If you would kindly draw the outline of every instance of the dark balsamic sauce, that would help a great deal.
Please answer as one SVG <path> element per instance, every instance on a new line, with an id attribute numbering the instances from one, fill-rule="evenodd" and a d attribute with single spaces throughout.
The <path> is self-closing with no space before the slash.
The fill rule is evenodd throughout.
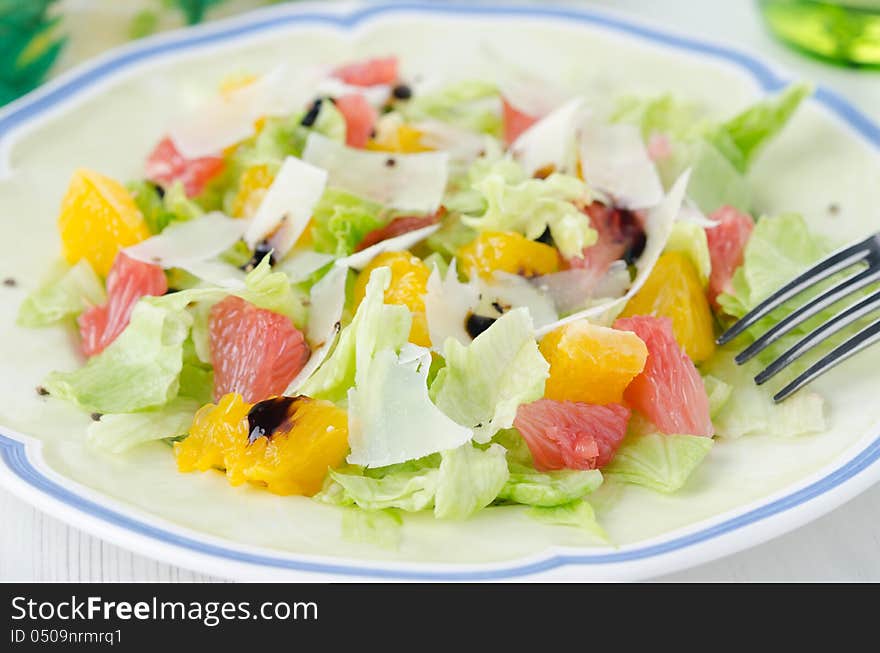
<path id="1" fill-rule="evenodd" d="M 252 407 L 248 413 L 248 425 L 249 431 L 248 444 L 251 444 L 261 437 L 272 438 L 274 434 L 280 431 L 288 431 L 292 425 L 291 419 L 295 402 L 303 400 L 303 397 L 296 397 L 278 396 L 259 402 Z"/>

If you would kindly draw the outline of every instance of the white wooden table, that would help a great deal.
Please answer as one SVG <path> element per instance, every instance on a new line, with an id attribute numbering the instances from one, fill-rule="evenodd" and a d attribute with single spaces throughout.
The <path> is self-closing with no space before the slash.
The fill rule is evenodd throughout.
<path id="1" fill-rule="evenodd" d="M 830 515 L 778 539 L 733 556 L 663 578 L 678 581 L 794 581 L 805 580 L 880 581 L 880 486 L 876 486 Z M 0 490 L 0 581 L 193 581 L 220 580 L 136 555 L 88 535 L 47 516 Z M 689 0 L 597 0 L 575 4 L 595 5 L 632 13 L 706 39 L 719 39 L 770 57 L 792 71 L 841 92 L 862 109 L 880 120 L 880 73 L 859 73 L 825 66 L 794 54 L 768 38 L 760 24 L 753 3 L 748 0 L 715 0 L 706 3 Z"/>

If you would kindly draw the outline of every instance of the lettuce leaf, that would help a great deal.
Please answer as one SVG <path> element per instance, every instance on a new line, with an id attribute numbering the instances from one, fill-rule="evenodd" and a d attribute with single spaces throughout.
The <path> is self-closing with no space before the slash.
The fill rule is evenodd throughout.
<path id="1" fill-rule="evenodd" d="M 528 512 L 529 516 L 539 521 L 550 524 L 574 527 L 581 530 L 591 537 L 603 543 L 609 543 L 609 538 L 596 519 L 595 513 L 591 505 L 587 501 L 579 500 L 564 505 L 553 507 L 532 507 Z"/>
<path id="2" fill-rule="evenodd" d="M 671 233 L 664 249 L 667 252 L 679 252 L 685 255 L 690 260 L 698 274 L 701 282 L 706 287 L 711 273 L 711 261 L 706 232 L 701 226 L 694 222 L 678 220 L 674 224 Z"/>
<path id="3" fill-rule="evenodd" d="M 356 508 L 349 508 L 343 512 L 342 521 L 342 538 L 350 542 L 371 544 L 385 549 L 394 550 L 399 548 L 402 535 L 402 519 L 399 513 L 393 509 L 379 510 L 363 510 Z"/>
<path id="4" fill-rule="evenodd" d="M 474 430 L 474 440 L 487 443 L 498 430 L 509 428 L 513 423 L 518 405 L 539 399 L 543 394 L 545 381 L 549 373 L 549 366 L 538 350 L 531 319 L 527 309 L 519 308 L 508 312 L 467 346 L 450 337 L 444 344 L 444 357 L 447 365 L 439 371 L 431 389 L 431 394 L 437 406 L 456 422 Z"/>
<path id="5" fill-rule="evenodd" d="M 45 388 L 55 397 L 68 400 L 87 410 L 103 413 L 125 413 L 164 404 L 177 396 L 183 356 L 183 345 L 188 335 L 192 319 L 188 312 L 181 310 L 168 310 L 161 305 L 162 298 L 144 298 L 134 307 L 129 325 L 114 342 L 101 353 L 91 358 L 84 367 L 70 372 L 52 372 L 44 382 Z"/>
<path id="6" fill-rule="evenodd" d="M 508 481 L 497 495 L 499 500 L 541 507 L 550 507 L 561 506 L 582 498 L 592 492 L 603 483 L 602 473 L 597 470 L 563 470 L 547 472 L 539 472 L 530 467 L 511 463 Z"/>
<path id="7" fill-rule="evenodd" d="M 497 444 L 492 444 L 486 449 L 477 448 L 470 443 L 466 443 L 458 448 L 443 452 L 439 471 L 434 510 L 435 517 L 442 519 L 464 520 L 493 502 L 506 483 L 509 475 L 504 448 Z"/>
<path id="8" fill-rule="evenodd" d="M 365 295 L 352 320 L 341 332 L 335 348 L 313 375 L 300 389 L 300 393 L 313 397 L 339 402 L 343 401 L 358 378 L 364 378 L 374 353 L 383 349 L 397 351 L 407 340 L 411 324 L 411 316 L 407 307 L 384 304 L 384 290 L 389 286 L 391 275 L 388 267 L 381 267 L 371 273 Z"/>
<path id="9" fill-rule="evenodd" d="M 472 186 L 483 195 L 487 204 L 486 211 L 480 216 L 462 216 L 464 224 L 480 231 L 513 231 L 533 240 L 538 238 L 549 228 L 554 241 L 565 258 L 581 257 L 583 249 L 595 243 L 598 237 L 597 232 L 591 228 L 588 217 L 572 203 L 577 200 L 588 201 L 589 192 L 585 184 L 576 177 L 555 173 L 544 179 L 529 179 L 512 184 L 501 174 L 493 172 Z"/>
<path id="10" fill-rule="evenodd" d="M 499 91 L 496 85 L 488 82 L 472 80 L 465 80 L 448 84 L 437 90 L 418 94 L 411 100 L 401 107 L 401 111 L 408 121 L 413 122 L 428 120 L 436 120 L 473 131 L 501 137 L 502 123 L 499 98 Z"/>
<path id="11" fill-rule="evenodd" d="M 193 417 L 201 404 L 194 399 L 179 397 L 162 406 L 131 413 L 105 414 L 97 421 L 90 424 L 87 433 L 89 444 L 118 455 L 140 444 L 148 442 L 182 435 L 187 433 L 192 423 Z"/>
<path id="12" fill-rule="evenodd" d="M 801 83 L 791 85 L 778 95 L 760 101 L 729 120 L 710 130 L 708 138 L 740 172 L 746 172 L 758 151 L 786 125 L 803 100 L 812 93 L 813 89 L 809 84 Z"/>
<path id="13" fill-rule="evenodd" d="M 710 418 L 714 419 L 731 397 L 733 392 L 733 386 L 713 375 L 708 374 L 703 376 L 703 380 L 709 401 Z"/>
<path id="14" fill-rule="evenodd" d="M 440 472 L 438 468 L 411 464 L 400 468 L 381 477 L 372 477 L 356 473 L 344 473 L 337 470 L 330 470 L 327 486 L 314 498 L 319 501 L 336 505 L 355 505 L 364 510 L 381 510 L 395 508 L 409 512 L 416 512 L 433 507 Z"/>
<path id="15" fill-rule="evenodd" d="M 91 306 L 103 304 L 107 301 L 104 285 L 86 259 L 82 259 L 70 268 L 59 265 L 59 269 L 51 276 L 50 280 L 28 296 L 21 304 L 16 321 L 19 326 L 28 327 L 36 327 L 48 325 L 70 317 L 75 317 Z"/>
<path id="16" fill-rule="evenodd" d="M 174 218 L 173 214 L 166 210 L 163 199 L 154 183 L 146 180 L 140 180 L 126 183 L 127 188 L 144 218 L 150 232 L 155 235 L 160 233 Z"/>
<path id="17" fill-rule="evenodd" d="M 824 412 L 824 401 L 820 395 L 812 391 L 803 390 L 777 405 L 766 388 L 754 384 L 753 378 L 762 368 L 762 364 L 755 359 L 741 366 L 737 365 L 734 360 L 735 351 L 729 347 L 717 352 L 705 367 L 704 372 L 720 379 L 731 386 L 729 399 L 718 408 L 712 419 L 718 437 L 735 438 L 753 434 L 763 434 L 782 437 L 795 436 L 823 431 L 827 427 Z"/>
<path id="18" fill-rule="evenodd" d="M 675 492 L 684 486 L 690 476 L 708 454 L 714 443 L 711 438 L 701 436 L 683 435 L 670 435 L 652 433 L 641 435 L 631 435 L 626 438 L 610 464 L 602 469 L 606 478 L 643 486 L 653 490 L 668 493 Z"/>
<path id="19" fill-rule="evenodd" d="M 315 250 L 339 257 L 347 256 L 353 253 L 356 247 L 369 232 L 384 225 L 386 221 L 382 215 L 382 205 L 357 196 L 337 188 L 327 188 L 313 211 L 311 232 Z"/>

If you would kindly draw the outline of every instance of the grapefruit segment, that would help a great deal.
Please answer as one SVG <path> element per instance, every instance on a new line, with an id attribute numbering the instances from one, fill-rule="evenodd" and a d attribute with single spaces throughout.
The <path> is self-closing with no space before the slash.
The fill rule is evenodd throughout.
<path id="1" fill-rule="evenodd" d="M 600 406 L 583 403 L 541 399 L 532 403 L 521 405 L 518 409 L 514 425 L 528 444 L 536 469 L 543 471 L 563 469 L 576 469 L 585 470 L 601 468 L 610 462 L 625 436 L 631 411 L 622 405 L 614 404 Z"/>
<path id="2" fill-rule="evenodd" d="M 128 324 L 134 307 L 142 296 L 162 296 L 167 290 L 167 281 L 163 270 L 160 266 L 140 261 L 129 257 L 123 252 L 118 252 L 107 279 L 107 291 L 108 299 L 106 304 L 92 307 L 79 316 L 78 323 L 80 331 L 82 352 L 87 356 L 92 356 L 101 352 L 119 336 Z"/>
<path id="3" fill-rule="evenodd" d="M 365 148 L 372 135 L 375 123 L 378 117 L 376 110 L 368 103 L 364 96 L 358 93 L 354 93 L 341 96 L 335 99 L 335 105 L 344 117 L 346 125 L 346 144 L 351 147 L 358 148 Z"/>
<path id="4" fill-rule="evenodd" d="M 224 165 L 223 157 L 216 156 L 209 156 L 192 159 L 186 159 L 177 149 L 170 137 L 165 137 L 157 145 L 149 156 L 145 166 L 145 176 L 150 180 L 164 187 L 168 187 L 177 181 L 182 182 L 187 197 L 193 197 L 200 194 L 208 182 L 222 172 Z"/>
<path id="5" fill-rule="evenodd" d="M 536 122 L 538 118 L 517 110 L 507 99 L 502 98 L 504 137 L 505 144 L 509 146 L 525 131 Z"/>
<path id="6" fill-rule="evenodd" d="M 214 395 L 216 400 L 229 393 L 238 393 L 248 402 L 256 402 L 282 393 L 308 360 L 310 351 L 303 335 L 287 317 L 269 310 L 260 308 L 236 296 L 230 296 L 214 305 L 209 316 L 209 336 L 211 356 L 214 367 Z"/>
<path id="7" fill-rule="evenodd" d="M 365 87 L 383 84 L 393 84 L 398 78 L 398 58 L 393 57 L 375 58 L 346 64 L 334 69 L 333 76 L 350 85 Z"/>
<path id="8" fill-rule="evenodd" d="M 730 206 L 725 206 L 718 209 L 709 216 L 720 223 L 706 231 L 711 263 L 711 273 L 709 281 L 709 298 L 714 308 L 718 308 L 717 299 L 718 295 L 731 291 L 731 282 L 735 271 L 743 262 L 745 248 L 754 228 L 754 222 L 750 216 Z"/>
<path id="9" fill-rule="evenodd" d="M 666 317 L 638 316 L 616 320 L 614 328 L 635 333 L 647 345 L 648 355 L 644 370 L 629 385 L 624 393 L 626 403 L 646 417 L 664 434 L 712 436 L 715 432 L 710 418 L 709 401 L 704 384 L 694 364 L 677 342 L 673 334 L 672 321 Z"/>

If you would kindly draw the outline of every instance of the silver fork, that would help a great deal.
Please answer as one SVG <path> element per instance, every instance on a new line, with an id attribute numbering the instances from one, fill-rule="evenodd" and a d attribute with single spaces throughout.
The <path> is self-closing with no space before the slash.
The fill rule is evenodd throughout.
<path id="1" fill-rule="evenodd" d="M 745 315 L 717 339 L 719 345 L 728 343 L 774 310 L 816 284 L 838 273 L 857 266 L 861 269 L 792 312 L 738 354 L 735 359 L 740 365 L 749 360 L 808 319 L 861 289 L 880 281 L 880 232 L 832 254 L 785 285 Z M 819 344 L 854 322 L 880 310 L 880 289 L 842 310 L 808 334 L 782 354 L 755 377 L 755 383 L 762 384 Z M 878 319 L 832 350 L 774 395 L 774 401 L 781 402 L 822 374 L 859 352 L 880 341 L 880 316 Z"/>

